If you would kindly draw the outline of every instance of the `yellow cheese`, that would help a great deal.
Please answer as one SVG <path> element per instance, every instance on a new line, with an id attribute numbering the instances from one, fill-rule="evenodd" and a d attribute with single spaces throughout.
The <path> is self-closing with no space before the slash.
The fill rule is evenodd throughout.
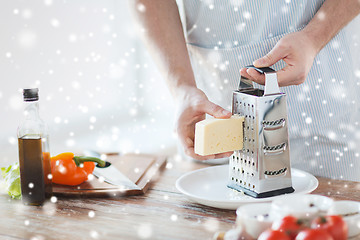
<path id="1" fill-rule="evenodd" d="M 228 119 L 207 119 L 196 123 L 195 130 L 195 138 L 194 149 L 195 153 L 202 156 L 233 151 L 242 149 L 243 145 L 243 128 L 244 116 L 239 116 L 234 115 Z"/>

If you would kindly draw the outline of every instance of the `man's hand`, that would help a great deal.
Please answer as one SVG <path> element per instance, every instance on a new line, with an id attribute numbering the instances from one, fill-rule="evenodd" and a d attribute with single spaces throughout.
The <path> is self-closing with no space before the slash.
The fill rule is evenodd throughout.
<path id="1" fill-rule="evenodd" d="M 289 34 L 282 38 L 267 55 L 257 60 L 253 64 L 257 67 L 267 67 L 272 65 L 282 59 L 286 62 L 287 66 L 283 69 L 277 72 L 278 81 L 280 86 L 298 85 L 304 82 L 310 70 L 316 55 L 344 26 L 360 13 L 360 0 L 345 0 L 341 1 L 335 0 L 326 0 L 313 18 L 302 31 Z M 260 84 L 264 84 L 264 76 L 259 73 L 254 69 L 250 69 L 242 68 L 240 74 Z"/>
<path id="2" fill-rule="evenodd" d="M 201 160 L 205 160 L 225 157 L 229 157 L 232 153 L 224 153 L 206 156 L 202 156 L 195 154 L 194 149 L 194 144 L 195 124 L 200 121 L 205 119 L 205 115 L 206 113 L 217 118 L 228 118 L 231 116 L 231 112 L 228 111 L 213 103 L 209 101 L 204 92 L 197 88 L 192 86 L 184 88 L 181 92 L 183 93 L 178 97 L 177 110 L 176 131 L 186 154 L 191 157 L 195 159 Z"/>
<path id="3" fill-rule="evenodd" d="M 277 77 L 279 86 L 298 85 L 305 81 L 313 63 L 315 57 L 319 50 L 312 42 L 306 33 L 300 31 L 286 35 L 281 39 L 278 42 L 270 52 L 265 56 L 254 61 L 254 66 L 259 67 L 269 67 L 282 59 L 288 65 L 277 72 Z M 254 69 L 250 69 L 242 68 L 240 71 L 241 75 L 257 83 L 264 85 L 265 83 L 265 76 Z"/>

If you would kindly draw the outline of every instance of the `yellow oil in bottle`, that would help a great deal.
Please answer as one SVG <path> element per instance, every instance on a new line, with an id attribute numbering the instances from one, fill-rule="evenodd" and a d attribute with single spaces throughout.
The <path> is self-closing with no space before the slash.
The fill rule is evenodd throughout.
<path id="1" fill-rule="evenodd" d="M 43 158 L 42 145 L 41 138 L 33 139 L 26 136 L 18 139 L 19 149 L 19 155 L 20 175 L 22 198 L 22 200 L 25 205 L 42 205 L 45 200 L 45 184 L 44 177 Z"/>

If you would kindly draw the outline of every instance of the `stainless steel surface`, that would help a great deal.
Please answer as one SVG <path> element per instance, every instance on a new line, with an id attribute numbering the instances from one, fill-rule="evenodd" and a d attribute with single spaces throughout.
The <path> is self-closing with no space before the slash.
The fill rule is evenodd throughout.
<path id="1" fill-rule="evenodd" d="M 253 82 L 250 80 L 242 76 L 241 76 L 239 85 L 238 89 L 239 87 L 239 91 L 241 89 L 249 89 L 253 88 Z"/>
<path id="2" fill-rule="evenodd" d="M 93 175 L 99 178 L 99 181 L 101 179 L 108 183 L 116 186 L 122 189 L 127 190 L 132 189 L 137 190 L 141 190 L 137 185 L 128 178 L 115 167 L 110 164 L 109 166 L 101 168 L 97 166 L 95 168 L 93 172 Z M 88 150 L 87 150 L 83 152 L 85 155 L 94 157 L 101 158 L 100 154 L 94 151 Z"/>
<path id="3" fill-rule="evenodd" d="M 105 182 L 107 182 L 120 188 L 126 190 L 132 189 L 141 190 L 138 186 L 129 179 L 116 168 L 111 165 L 110 166 L 105 168 L 101 168 L 95 167 L 93 174 L 94 175 L 99 178 L 103 178 Z"/>
<path id="4" fill-rule="evenodd" d="M 280 92 L 279 86 L 278 84 L 276 72 L 272 72 L 274 73 L 267 73 L 265 74 L 266 78 L 266 83 L 264 92 L 264 96 L 272 95 L 275 94 L 279 94 Z"/>
<path id="5" fill-rule="evenodd" d="M 233 92 L 233 101 L 232 110 L 233 114 L 237 114 L 245 116 L 244 127 L 244 140 L 243 149 L 239 149 L 230 157 L 229 176 L 229 186 L 240 191 L 244 189 L 254 192 L 258 194 L 287 188 L 291 188 L 292 184 L 291 180 L 290 161 L 286 102 L 286 94 L 280 92 L 276 77 L 276 73 L 265 73 L 266 80 L 265 91 L 253 88 L 241 89 Z"/>

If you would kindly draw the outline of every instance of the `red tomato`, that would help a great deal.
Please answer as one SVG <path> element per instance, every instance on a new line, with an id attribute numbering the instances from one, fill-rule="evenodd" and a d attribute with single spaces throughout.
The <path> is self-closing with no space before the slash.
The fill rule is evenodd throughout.
<path id="1" fill-rule="evenodd" d="M 306 229 L 302 231 L 296 236 L 295 240 L 334 240 L 334 239 L 329 233 L 322 229 Z"/>
<path id="2" fill-rule="evenodd" d="M 271 228 L 274 230 L 278 230 L 284 232 L 293 239 L 295 239 L 296 235 L 302 230 L 306 227 L 305 226 L 304 223 L 300 220 L 292 216 L 287 216 L 283 218 L 279 220 L 278 220 L 273 223 Z"/>
<path id="3" fill-rule="evenodd" d="M 258 240 L 291 240 L 289 236 L 285 235 L 287 234 L 283 232 L 278 230 L 273 230 L 269 229 L 260 234 Z"/>
<path id="4" fill-rule="evenodd" d="M 315 218 L 311 224 L 311 228 L 317 228 L 326 230 L 334 239 L 335 240 L 346 240 L 347 238 L 348 228 L 346 223 L 342 218 L 341 216 L 333 215 L 331 216 L 319 217 Z"/>

